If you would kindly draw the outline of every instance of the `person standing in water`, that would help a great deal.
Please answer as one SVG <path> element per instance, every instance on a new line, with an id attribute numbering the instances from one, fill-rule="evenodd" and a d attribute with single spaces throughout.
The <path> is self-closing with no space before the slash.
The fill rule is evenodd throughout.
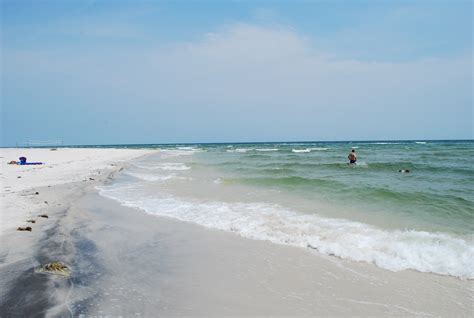
<path id="1" fill-rule="evenodd" d="M 357 160 L 357 157 L 354 149 L 351 149 L 353 150 L 349 153 L 348 158 L 350 162 L 350 164 L 355 164 Z"/>

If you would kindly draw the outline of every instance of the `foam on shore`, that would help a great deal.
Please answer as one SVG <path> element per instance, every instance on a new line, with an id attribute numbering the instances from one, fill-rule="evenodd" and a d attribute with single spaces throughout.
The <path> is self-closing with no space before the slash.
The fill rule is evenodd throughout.
<path id="1" fill-rule="evenodd" d="M 394 271 L 413 269 L 424 272 L 455 276 L 464 279 L 474 279 L 474 251 L 472 239 L 464 236 L 457 237 L 444 233 L 432 233 L 421 231 L 387 231 L 367 224 L 341 219 L 334 219 L 299 213 L 274 204 L 256 202 L 234 203 L 199 200 L 184 199 L 161 193 L 156 193 L 152 196 L 146 195 L 140 188 L 144 184 L 118 184 L 100 187 L 100 194 L 118 201 L 124 205 L 140 209 L 152 215 L 163 216 L 194 223 L 207 227 L 237 233 L 244 237 L 307 248 L 315 249 L 322 253 L 352 260 L 372 263 L 382 268 Z"/>

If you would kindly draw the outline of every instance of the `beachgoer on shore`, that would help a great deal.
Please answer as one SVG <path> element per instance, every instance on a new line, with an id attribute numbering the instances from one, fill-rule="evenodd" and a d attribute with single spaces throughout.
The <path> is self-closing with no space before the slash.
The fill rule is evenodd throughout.
<path id="1" fill-rule="evenodd" d="M 41 165 L 45 164 L 42 162 L 27 162 L 27 158 L 23 156 L 19 158 L 19 161 L 12 161 L 8 162 L 8 164 L 21 165 Z"/>
<path id="2" fill-rule="evenodd" d="M 351 149 L 353 150 L 349 153 L 348 158 L 350 162 L 350 164 L 355 164 L 357 160 L 357 157 L 354 149 Z"/>

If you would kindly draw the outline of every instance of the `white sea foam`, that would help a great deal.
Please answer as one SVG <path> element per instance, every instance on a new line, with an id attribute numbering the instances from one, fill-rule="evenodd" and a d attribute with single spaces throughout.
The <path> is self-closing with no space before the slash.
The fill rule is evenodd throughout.
<path id="1" fill-rule="evenodd" d="M 292 152 L 295 153 L 307 153 L 311 152 L 311 149 L 307 148 L 305 149 L 292 149 Z"/>
<path id="2" fill-rule="evenodd" d="M 245 153 L 249 151 L 253 150 L 253 148 L 238 148 L 234 149 L 228 149 L 227 152 L 232 152 Z"/>
<path id="3" fill-rule="evenodd" d="M 360 167 L 367 168 L 369 166 L 366 162 L 362 161 L 357 161 L 357 163 L 355 164 L 350 164 L 351 167 Z"/>
<path id="4" fill-rule="evenodd" d="M 325 151 L 330 149 L 328 148 L 317 147 L 313 148 L 308 148 L 312 151 Z"/>
<path id="5" fill-rule="evenodd" d="M 254 149 L 248 148 L 236 148 L 235 150 L 236 152 L 240 152 L 244 153 L 248 151 L 252 150 Z"/>
<path id="6" fill-rule="evenodd" d="M 191 169 L 192 168 L 188 166 L 183 163 L 163 163 L 157 164 L 133 163 L 132 165 L 136 167 L 141 169 L 154 170 L 169 170 L 182 171 Z"/>
<path id="7" fill-rule="evenodd" d="M 138 208 L 150 214 L 169 217 L 199 224 L 206 227 L 235 232 L 244 237 L 315 249 L 322 253 L 352 260 L 369 262 L 386 269 L 394 271 L 413 269 L 423 272 L 430 272 L 470 279 L 474 278 L 474 250 L 472 237 L 456 237 L 442 233 L 433 233 L 418 231 L 387 231 L 366 224 L 340 219 L 323 218 L 316 215 L 301 214 L 277 205 L 262 203 L 230 203 L 210 201 L 187 201 L 163 194 L 155 194 L 149 197 L 129 185 L 116 185 L 100 188 L 100 194 L 116 200 L 127 206 Z"/>
<path id="8" fill-rule="evenodd" d="M 187 166 L 183 163 L 163 163 L 156 166 L 157 169 L 166 170 L 175 170 L 180 171 L 192 169 L 188 166 Z"/>
<path id="9" fill-rule="evenodd" d="M 173 174 L 169 175 L 161 175 L 145 173 L 141 173 L 128 171 L 125 174 L 142 180 L 151 182 L 158 181 L 165 181 L 173 179 L 179 180 L 183 180 L 187 179 L 185 177 L 181 177 Z"/>
<path id="10" fill-rule="evenodd" d="M 417 141 L 419 142 L 415 142 L 415 144 L 427 144 L 427 142 L 423 142 Z"/>
<path id="11" fill-rule="evenodd" d="M 255 149 L 256 151 L 263 152 L 271 152 L 278 151 L 278 149 L 276 148 L 259 148 Z"/>
<path id="12" fill-rule="evenodd" d="M 159 151 L 161 159 L 174 158 L 172 157 L 183 156 L 189 156 L 194 154 L 195 153 L 202 151 L 203 150 L 198 149 L 190 150 L 167 149 L 163 149 Z"/>

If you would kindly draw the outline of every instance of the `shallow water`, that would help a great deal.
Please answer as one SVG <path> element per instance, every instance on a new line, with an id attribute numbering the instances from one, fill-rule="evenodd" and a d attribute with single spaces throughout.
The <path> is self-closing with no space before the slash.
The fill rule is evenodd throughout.
<path id="1" fill-rule="evenodd" d="M 323 253 L 361 261 L 366 261 L 391 270 L 413 269 L 466 278 L 474 278 L 473 268 L 474 248 L 472 233 L 474 229 L 474 170 L 470 160 L 474 155 L 474 142 L 409 142 L 295 143 L 193 145 L 176 145 L 156 146 L 163 150 L 158 154 L 134 162 L 116 182 L 101 189 L 101 194 L 153 214 L 175 218 L 200 224 L 209 227 L 238 233 L 242 236 L 315 249 Z M 351 148 L 357 149 L 358 165 L 348 165 L 346 157 Z M 399 169 L 408 169 L 411 173 L 399 173 Z"/>

